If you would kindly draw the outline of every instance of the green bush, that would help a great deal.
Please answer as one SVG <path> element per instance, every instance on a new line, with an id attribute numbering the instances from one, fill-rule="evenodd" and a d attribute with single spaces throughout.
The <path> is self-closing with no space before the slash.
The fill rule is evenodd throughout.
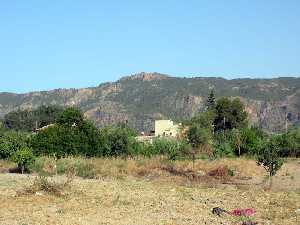
<path id="1" fill-rule="evenodd" d="M 288 133 L 276 136 L 279 143 L 280 149 L 280 156 L 283 157 L 300 157 L 300 128 L 297 128 L 299 129 L 291 130 Z"/>
<path id="2" fill-rule="evenodd" d="M 80 177 L 87 178 L 95 178 L 96 176 L 96 172 L 93 164 L 86 159 L 84 158 L 63 158 L 56 160 L 55 158 L 49 157 L 38 157 L 29 167 L 30 171 L 35 172 L 42 176 L 51 176 L 57 174 L 67 174 L 65 175 L 72 174 Z"/>
<path id="3" fill-rule="evenodd" d="M 280 146 L 277 138 L 275 137 L 271 137 L 273 138 L 268 139 L 263 142 L 262 142 L 257 154 L 257 161 L 258 165 L 262 165 L 266 170 L 269 174 L 270 177 L 275 175 L 278 170 L 280 169 L 283 164 L 283 162 L 281 158 L 280 157 Z"/>
<path id="4" fill-rule="evenodd" d="M 197 124 L 193 124 L 188 130 L 187 135 L 188 140 L 191 145 L 195 148 L 208 144 L 211 144 L 212 140 L 211 132 L 209 129 L 201 127 L 201 126 Z"/>
<path id="5" fill-rule="evenodd" d="M 156 138 L 155 140 L 154 138 L 152 145 L 149 149 L 150 150 L 152 155 L 158 155 L 156 154 L 164 155 L 169 156 L 167 157 L 171 160 L 174 160 L 179 157 L 187 153 L 187 152 L 190 148 L 190 146 L 186 143 L 182 141 L 177 140 L 172 138 Z"/>
<path id="6" fill-rule="evenodd" d="M 68 127 L 79 127 L 83 125 L 84 121 L 84 116 L 82 112 L 77 108 L 73 107 L 68 107 L 70 108 L 67 108 L 59 114 L 59 117 L 57 118 L 57 122 L 60 126 L 61 125 Z"/>
<path id="7" fill-rule="evenodd" d="M 263 131 L 257 128 L 245 128 L 240 131 L 241 138 L 241 154 L 254 155 L 256 155 L 257 151 L 259 148 L 263 139 L 265 138 L 266 134 L 263 133 Z"/>
<path id="8" fill-rule="evenodd" d="M 186 135 L 187 141 L 191 144 L 193 148 L 198 148 L 205 145 L 211 145 L 212 143 L 212 139 L 213 123 L 215 115 L 213 110 L 209 110 L 209 111 L 202 112 L 197 115 L 190 120 L 187 124 L 188 125 L 188 129 Z"/>
<path id="9" fill-rule="evenodd" d="M 129 148 L 129 152 L 128 154 L 133 157 L 134 156 L 136 156 L 141 155 L 146 156 L 144 151 L 147 147 L 146 148 L 147 143 L 139 142 L 134 138 L 136 137 L 130 137 L 129 139 L 129 143 L 130 147 Z"/>
<path id="10" fill-rule="evenodd" d="M 88 162 L 84 159 L 76 158 L 63 158 L 58 160 L 56 166 L 58 175 L 59 174 L 64 174 L 73 173 L 77 176 L 85 178 L 89 178 L 89 179 L 97 177 L 96 176 L 96 172 L 93 164 Z"/>
<path id="11" fill-rule="evenodd" d="M 214 150 L 213 154 L 215 158 L 224 157 L 232 157 L 236 156 L 235 152 L 235 148 L 232 140 L 232 136 L 230 132 L 228 132 L 225 134 L 222 132 L 216 132 L 214 136 L 214 145 L 213 143 Z"/>
<path id="12" fill-rule="evenodd" d="M 131 149 L 134 150 L 134 154 L 131 155 L 133 156 L 137 156 L 141 155 L 141 156 L 149 158 L 155 155 L 157 155 L 160 153 L 155 152 L 155 150 L 152 144 L 147 142 L 143 143 L 144 142 L 141 142 L 136 145 L 139 146 Z"/>
<path id="13" fill-rule="evenodd" d="M 37 157 L 33 163 L 29 165 L 29 170 L 32 172 L 38 173 L 39 175 L 44 176 L 50 176 L 56 174 L 56 161 L 54 158 L 50 157 L 43 156 L 41 157 Z"/>
<path id="14" fill-rule="evenodd" d="M 101 155 L 102 150 L 100 144 L 99 130 L 88 120 L 84 119 L 83 115 L 78 113 L 81 112 L 74 109 L 66 109 L 62 114 L 58 124 L 52 126 L 40 131 L 36 134 L 32 136 L 30 143 L 31 147 L 33 148 L 36 155 L 43 155 L 54 156 L 59 158 L 67 156 L 77 156 L 79 155 L 88 156 L 88 157 Z"/>
<path id="15" fill-rule="evenodd" d="M 9 131 L 5 132 L 1 132 L 0 135 L 0 159 L 8 159 L 18 150 L 27 146 L 27 135 L 24 133 L 12 131 Z"/>
<path id="16" fill-rule="evenodd" d="M 77 161 L 74 166 L 75 168 L 75 172 L 76 176 L 82 177 L 83 178 L 92 179 L 96 177 L 96 172 L 93 164 L 86 162 L 81 161 Z"/>
<path id="17" fill-rule="evenodd" d="M 126 127 L 106 127 L 102 129 L 101 128 L 100 132 L 101 154 L 104 156 L 113 157 L 122 156 L 126 156 L 131 154 L 135 154 L 140 150 L 140 146 L 137 143 L 134 137 L 135 136 L 135 132 L 130 129 Z"/>
<path id="18" fill-rule="evenodd" d="M 239 155 L 245 155 L 243 154 L 255 156 L 260 146 L 262 141 L 266 136 L 261 130 L 254 128 L 244 128 L 240 130 L 235 129 L 217 132 L 215 133 L 214 138 L 214 153 L 215 157 L 233 157 Z"/>
<path id="19" fill-rule="evenodd" d="M 17 163 L 19 169 L 20 169 L 23 175 L 24 171 L 28 171 L 29 165 L 34 162 L 35 158 L 34 153 L 33 155 L 32 149 L 31 149 L 27 147 L 24 147 L 17 150 L 17 151 L 13 153 L 12 158 L 11 156 L 13 162 Z"/>

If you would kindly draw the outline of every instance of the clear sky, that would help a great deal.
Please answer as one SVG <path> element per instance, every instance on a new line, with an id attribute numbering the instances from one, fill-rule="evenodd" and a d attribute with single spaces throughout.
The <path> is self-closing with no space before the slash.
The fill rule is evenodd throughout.
<path id="1" fill-rule="evenodd" d="M 300 76 L 300 0 L 294 0 L 195 0 L 127 0 L 111 1 L 91 0 L 51 0 L 46 1 L 36 0 L 0 0 L 0 91 L 22 92 L 60 88 L 95 86 L 106 81 L 114 81 L 123 76 L 143 71 L 150 72 L 159 72 L 179 76 L 220 76 L 228 78 L 253 77 Z"/>

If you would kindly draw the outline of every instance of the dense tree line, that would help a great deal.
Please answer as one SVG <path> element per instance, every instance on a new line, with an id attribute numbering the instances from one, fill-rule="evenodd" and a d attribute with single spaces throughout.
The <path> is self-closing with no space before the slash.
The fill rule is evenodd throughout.
<path id="1" fill-rule="evenodd" d="M 63 110 L 63 108 L 58 106 L 45 106 L 43 105 L 33 110 L 22 110 L 20 109 L 16 111 L 13 111 L 5 115 L 3 122 L 5 127 L 9 129 L 11 129 L 19 131 L 25 131 L 30 132 L 47 125 L 56 122 L 56 120 L 60 114 Z"/>
<path id="2" fill-rule="evenodd" d="M 154 155 L 165 155 L 171 160 L 190 157 L 194 158 L 204 154 L 211 158 L 224 157 L 232 157 L 244 155 L 257 158 L 258 162 L 266 168 L 271 176 L 281 165 L 280 157 L 300 157 L 300 128 L 291 130 L 287 133 L 270 135 L 257 128 L 248 126 L 247 115 L 243 103 L 238 99 L 221 98 L 216 101 L 212 91 L 208 98 L 206 110 L 185 122 L 183 128 L 184 137 L 180 139 L 160 138 L 155 138 L 152 143 L 142 143 L 135 140 L 136 133 L 126 125 L 122 125 L 98 129 L 91 121 L 87 119 L 79 109 L 71 108 L 62 109 L 58 107 L 49 107 L 43 106 L 33 112 L 25 111 L 10 112 L 4 119 L 4 126 L 0 126 L 0 159 L 13 159 L 24 171 L 24 165 L 32 161 L 32 157 L 47 155 L 59 158 L 69 156 L 104 157 L 133 157 L 138 156 L 150 157 Z M 34 121 L 38 121 L 39 126 L 52 125 L 35 132 L 28 132 L 36 129 Z M 21 121 L 27 121 L 24 125 Z"/>
<path id="3" fill-rule="evenodd" d="M 210 150 L 211 155 L 215 157 L 231 156 L 231 157 L 243 155 L 254 156 L 260 153 L 261 148 L 265 147 L 265 143 L 274 142 L 278 148 L 278 155 L 281 157 L 300 157 L 300 128 L 291 130 L 287 133 L 281 134 L 268 134 L 256 127 L 249 127 L 248 122 L 248 116 L 245 110 L 245 107 L 241 101 L 237 98 L 234 99 L 224 98 L 215 99 L 213 90 L 208 97 L 206 110 L 200 113 L 184 124 L 189 128 L 186 133 L 186 137 L 189 143 L 200 152 Z"/>

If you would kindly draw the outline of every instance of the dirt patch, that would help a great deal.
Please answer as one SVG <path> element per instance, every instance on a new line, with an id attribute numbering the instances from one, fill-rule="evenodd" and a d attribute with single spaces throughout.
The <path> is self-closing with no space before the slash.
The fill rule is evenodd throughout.
<path id="1" fill-rule="evenodd" d="M 7 189 L 16 191 L 23 187 L 26 182 L 35 180 L 33 176 L 22 176 L 14 177 L 2 174 L 0 178 L 4 183 L 10 183 L 10 185 L 0 185 L 0 199 L 1 203 L 0 214 L 0 224 L 7 225 L 34 224 L 62 224 L 66 225 L 85 224 L 127 224 L 161 225 L 172 224 L 184 225 L 205 224 L 241 224 L 241 220 L 229 215 L 216 216 L 210 211 L 215 207 L 221 207 L 227 210 L 232 210 L 236 208 L 253 208 L 256 212 L 252 219 L 260 224 L 285 225 L 297 224 L 295 210 L 299 205 L 299 194 L 292 192 L 266 192 L 262 190 L 259 192 L 252 190 L 245 191 L 237 189 L 233 186 L 228 186 L 220 188 L 204 188 L 199 186 L 189 187 L 173 184 L 151 182 L 132 177 L 127 177 L 121 180 L 119 179 L 105 178 L 101 180 L 86 180 L 77 178 L 73 181 L 72 190 L 67 198 L 58 197 L 49 194 L 21 196 L 4 194 Z M 19 180 L 13 184 L 11 180 Z"/>
<path id="2" fill-rule="evenodd" d="M 33 184 L 36 176 L 32 175 L 10 174 L 0 174 L 0 225 L 41 224 L 45 225 L 52 224 L 77 225 L 86 224 L 119 224 L 166 225 L 223 224 L 242 225 L 241 219 L 228 215 L 215 216 L 211 211 L 216 206 L 229 211 L 239 208 L 253 208 L 257 212 L 250 218 L 259 224 L 286 225 L 296 225 L 300 220 L 300 215 L 295 212 L 300 208 L 300 192 L 299 188 L 300 176 L 299 160 L 289 160 L 274 178 L 272 191 L 264 191 L 261 183 L 265 178 L 266 172 L 256 165 L 254 161 L 245 159 L 225 159 L 214 161 L 196 161 L 195 165 L 187 161 L 166 162 L 161 159 L 138 160 L 104 159 L 92 159 L 88 161 L 94 165 L 98 179 L 82 179 L 77 177 L 73 180 L 67 196 L 54 195 L 46 191 L 37 191 L 33 194 L 25 195 L 18 195 L 17 192 Z M 62 176 L 53 176 L 57 181 L 64 180 Z M 227 183 L 221 178 L 229 176 L 231 180 Z M 216 183 L 209 183 L 212 179 Z"/>

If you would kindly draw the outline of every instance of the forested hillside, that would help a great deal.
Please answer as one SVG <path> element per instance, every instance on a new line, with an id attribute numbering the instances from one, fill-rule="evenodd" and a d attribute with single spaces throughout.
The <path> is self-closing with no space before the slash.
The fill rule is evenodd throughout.
<path id="1" fill-rule="evenodd" d="M 25 93 L 27 94 L 0 93 L 0 118 L 9 112 L 19 109 L 32 109 L 42 105 L 76 106 L 82 109 L 87 117 L 95 121 L 98 126 L 120 123 L 128 121 L 128 124 L 140 131 L 148 131 L 153 128 L 153 119 L 169 118 L 175 120 L 180 120 L 189 118 L 197 112 L 203 109 L 210 89 L 214 89 L 217 98 L 222 96 L 233 97 L 239 97 L 245 104 L 250 117 L 251 123 L 270 131 L 279 131 L 284 129 L 286 118 L 289 126 L 293 126 L 299 123 L 300 119 L 300 78 L 253 79 L 238 79 L 228 80 L 221 78 L 206 78 L 202 77 L 188 78 L 184 78 L 172 77 L 157 73 L 141 73 L 131 76 L 125 77 L 115 82 L 101 84 L 97 87 L 78 89 L 60 89 L 48 91 Z"/>

